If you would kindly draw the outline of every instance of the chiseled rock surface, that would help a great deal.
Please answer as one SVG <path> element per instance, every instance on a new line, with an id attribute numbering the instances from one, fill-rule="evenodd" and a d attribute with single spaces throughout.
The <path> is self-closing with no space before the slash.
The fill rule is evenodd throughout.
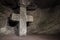
<path id="1" fill-rule="evenodd" d="M 60 33 L 60 7 L 58 6 L 53 9 L 48 9 L 50 8 L 46 9 L 39 9 L 39 8 L 34 11 L 28 11 L 28 14 L 33 16 L 34 17 L 34 21 L 32 22 L 28 28 L 28 33 L 43 34 L 53 34 Z"/>
<path id="2" fill-rule="evenodd" d="M 8 26 L 7 21 L 8 23 L 8 18 L 12 12 L 12 10 L 7 7 L 6 7 L 2 5 L 0 5 L 0 33 L 2 33 L 7 34 L 11 31 L 7 29 Z"/>

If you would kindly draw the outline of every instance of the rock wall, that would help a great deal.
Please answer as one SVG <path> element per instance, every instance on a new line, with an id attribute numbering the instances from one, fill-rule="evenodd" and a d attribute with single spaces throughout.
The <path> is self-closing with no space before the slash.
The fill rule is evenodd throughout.
<path id="1" fill-rule="evenodd" d="M 55 8 L 51 9 L 50 8 L 44 9 L 37 8 L 35 11 L 29 11 L 28 12 L 27 11 L 28 15 L 32 15 L 34 18 L 34 20 L 32 24 L 31 22 L 29 27 L 28 25 L 28 34 L 53 34 L 60 33 L 60 6 L 56 6 Z"/>
<path id="2" fill-rule="evenodd" d="M 28 16 L 29 15 L 32 15 L 34 17 L 34 21 L 32 23 L 31 22 L 29 27 L 28 25 L 28 34 L 53 34 L 60 33 L 60 6 L 56 6 L 55 8 L 51 9 L 50 8 L 44 9 L 37 8 L 36 10 L 32 11 L 27 11 Z M 10 9 L 9 11 L 8 8 L 4 8 L 4 11 L 2 12 L 0 12 L 0 28 L 5 27 L 7 23 L 7 20 L 11 13 L 12 13 Z M 8 13 L 8 14 L 7 15 L 7 13 Z"/>
<path id="3" fill-rule="evenodd" d="M 0 33 L 7 34 L 12 31 L 8 30 L 8 17 L 10 17 L 10 16 L 12 12 L 13 11 L 9 8 L 2 5 L 0 5 Z"/>

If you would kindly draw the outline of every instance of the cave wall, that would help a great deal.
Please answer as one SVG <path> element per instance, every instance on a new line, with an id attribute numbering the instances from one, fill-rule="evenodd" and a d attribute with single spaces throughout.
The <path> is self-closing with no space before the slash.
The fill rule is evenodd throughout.
<path id="1" fill-rule="evenodd" d="M 52 8 L 43 9 L 37 8 L 37 9 L 33 11 L 28 11 L 28 13 L 27 11 L 28 15 L 32 15 L 34 17 L 34 21 L 32 22 L 28 28 L 28 34 L 56 34 L 60 33 L 60 6 L 56 6 L 55 8 L 51 9 Z"/>
<path id="2" fill-rule="evenodd" d="M 37 5 L 37 8 L 34 11 L 27 11 L 27 13 L 28 15 L 32 15 L 34 17 L 34 21 L 30 24 L 30 26 L 28 26 L 28 32 L 30 34 L 30 33 L 32 34 L 35 33 L 35 34 L 55 34 L 55 33 L 60 33 L 60 27 L 59 26 L 60 26 L 60 6 L 59 6 L 59 3 L 60 1 L 59 0 L 53 0 L 51 1 L 51 0 L 46 0 L 45 2 L 44 0 L 40 0 L 40 1 L 38 0 L 36 5 Z M 2 26 L 0 26 L 0 27 L 4 27 L 5 26 L 5 24 L 8 17 L 9 16 L 9 14 L 3 14 L 4 15 L 3 18 L 1 19 L 1 21 L 0 21 L 0 25 L 2 25 Z M 15 9 L 17 7 L 14 2 L 12 1 L 9 2 L 7 0 L 4 0 L 8 2 L 8 6 L 9 6 Z M 7 13 L 7 12 L 10 13 L 11 11 L 6 9 L 7 9 L 10 9 L 6 7 L 6 8 L 4 8 L 5 11 L 4 11 L 4 13 Z M 0 1 L 1 3 L 5 5 L 4 3 L 3 0 Z M 43 7 L 43 9 L 40 8 Z M 11 4 L 13 5 L 12 7 Z M 56 4 L 55 6 L 54 4 Z M 8 15 L 8 16 L 5 15 Z M 51 2 L 53 2 L 51 3 Z M 41 5 L 39 6 L 39 5 Z M 1 15 L 1 13 L 0 14 Z M 39 2 L 38 2 L 39 1 Z M 44 1 L 44 2 L 43 1 Z M 12 3 L 11 3 L 12 2 Z M 34 3 L 34 2 L 33 2 Z M 7 3 L 6 3 L 7 4 Z M 11 4 L 10 4 L 11 3 Z M 10 5 L 9 4 L 10 4 Z M 58 4 L 58 5 L 57 5 Z M 57 5 L 57 6 L 56 6 Z M 14 6 L 15 6 L 15 7 Z M 7 8 L 7 9 L 6 8 Z M 15 10 L 16 11 L 16 10 Z"/>
<path id="3" fill-rule="evenodd" d="M 11 30 L 13 29 L 9 28 L 11 26 L 8 26 L 8 19 L 13 12 L 11 9 L 5 6 L 0 4 L 0 35 L 3 34 L 7 34 L 11 33 Z"/>
<path id="4" fill-rule="evenodd" d="M 10 18 L 10 16 L 12 12 L 13 11 L 9 8 L 2 5 L 0 5 L 0 27 L 6 26 L 5 25 L 8 18 L 9 16 Z"/>

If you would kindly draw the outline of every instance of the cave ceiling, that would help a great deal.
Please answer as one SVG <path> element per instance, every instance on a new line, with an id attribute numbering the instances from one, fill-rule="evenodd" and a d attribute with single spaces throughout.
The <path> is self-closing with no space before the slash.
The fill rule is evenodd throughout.
<path id="1" fill-rule="evenodd" d="M 60 5 L 60 0 L 31 0 L 33 1 L 27 0 L 31 2 L 31 4 L 36 4 L 36 6 L 38 6 L 40 8 L 48 8 L 51 7 L 49 8 L 54 7 L 57 5 Z M 11 7 L 11 8 L 15 9 L 19 7 L 18 3 L 19 5 L 19 0 L 0 0 L 0 4 Z"/>

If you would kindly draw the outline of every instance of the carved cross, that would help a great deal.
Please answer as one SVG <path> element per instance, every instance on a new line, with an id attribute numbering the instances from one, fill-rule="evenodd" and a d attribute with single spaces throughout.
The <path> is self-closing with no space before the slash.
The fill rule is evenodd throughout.
<path id="1" fill-rule="evenodd" d="M 22 36 L 27 34 L 27 26 L 26 22 L 33 22 L 33 16 L 24 14 L 27 12 L 25 12 L 21 14 L 17 14 L 13 13 L 12 16 L 12 18 L 11 19 L 15 21 L 19 21 L 20 25 L 19 23 L 19 35 Z"/>
<path id="2" fill-rule="evenodd" d="M 19 22 L 19 35 L 22 36 L 27 34 L 27 24 L 26 23 L 27 21 L 32 22 L 33 21 L 33 17 L 30 15 L 31 16 L 27 15 L 26 7 L 29 3 L 28 0 L 20 0 L 20 14 L 13 14 L 12 16 L 12 20 L 20 21 Z"/>

